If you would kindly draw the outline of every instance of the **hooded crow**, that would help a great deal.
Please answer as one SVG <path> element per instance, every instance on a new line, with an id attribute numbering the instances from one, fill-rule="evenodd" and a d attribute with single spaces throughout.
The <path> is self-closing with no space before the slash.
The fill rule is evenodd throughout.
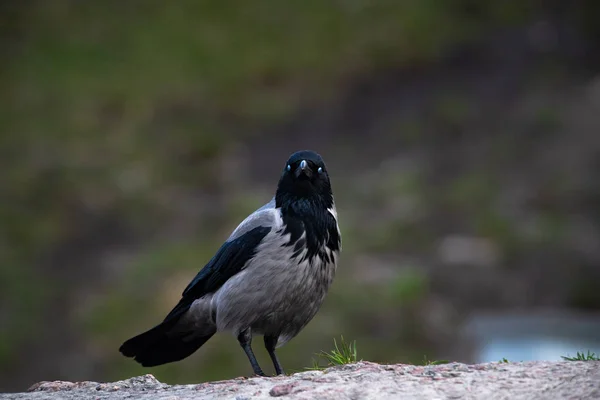
<path id="1" fill-rule="evenodd" d="M 121 354 L 133 358 L 143 366 L 150 367 L 181 360 L 191 355 L 217 332 L 226 331 L 234 334 L 249 360 L 255 374 L 265 376 L 251 348 L 252 334 L 264 334 L 264 343 L 278 375 L 285 374 L 274 350 L 297 335 L 317 313 L 334 278 L 341 247 L 341 238 L 328 171 L 321 156 L 312 151 L 299 151 L 290 156 L 282 172 L 274 198 L 246 218 L 234 231 L 185 289 L 179 302 L 159 325 L 126 341 L 120 348 Z"/>

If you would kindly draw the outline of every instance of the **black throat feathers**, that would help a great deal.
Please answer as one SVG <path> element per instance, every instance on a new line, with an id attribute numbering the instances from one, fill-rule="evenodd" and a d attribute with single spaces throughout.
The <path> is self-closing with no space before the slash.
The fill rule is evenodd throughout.
<path id="1" fill-rule="evenodd" d="M 329 210 L 333 207 L 333 203 L 328 208 L 323 203 L 311 201 L 312 199 L 303 198 L 287 204 L 282 205 L 281 209 L 282 217 L 285 227 L 284 234 L 290 233 L 290 241 L 284 246 L 294 246 L 294 250 L 293 257 L 297 257 L 305 247 L 307 251 L 302 261 L 306 259 L 311 260 L 316 256 L 318 256 L 327 263 L 334 262 L 330 253 L 339 251 L 341 242 L 337 226 L 337 222 L 335 218 Z"/>

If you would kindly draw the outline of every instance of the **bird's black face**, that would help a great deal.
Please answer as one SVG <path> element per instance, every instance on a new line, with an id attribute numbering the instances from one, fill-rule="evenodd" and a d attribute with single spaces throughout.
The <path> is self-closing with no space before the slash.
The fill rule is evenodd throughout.
<path id="1" fill-rule="evenodd" d="M 332 203 L 332 196 L 329 178 L 324 161 L 317 153 L 310 151 L 300 151 L 291 155 L 285 166 L 279 183 L 276 197 L 276 201 L 279 203 L 301 199 L 308 199 L 321 200 L 327 203 Z"/>

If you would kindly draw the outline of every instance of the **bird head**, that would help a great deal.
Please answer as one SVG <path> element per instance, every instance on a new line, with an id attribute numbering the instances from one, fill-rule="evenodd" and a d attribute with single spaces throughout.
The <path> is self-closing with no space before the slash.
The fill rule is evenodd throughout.
<path id="1" fill-rule="evenodd" d="M 279 207 L 287 202 L 292 202 L 300 200 L 308 200 L 315 201 L 329 207 L 333 205 L 333 199 L 330 181 L 324 161 L 320 155 L 312 151 L 305 150 L 296 152 L 290 156 L 285 165 L 278 186 L 276 196 L 276 201 Z"/>

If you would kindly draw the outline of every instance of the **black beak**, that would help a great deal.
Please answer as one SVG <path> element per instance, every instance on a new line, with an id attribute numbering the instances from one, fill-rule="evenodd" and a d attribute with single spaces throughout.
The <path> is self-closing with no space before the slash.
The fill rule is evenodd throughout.
<path id="1" fill-rule="evenodd" d="M 311 178 L 312 176 L 312 170 L 309 168 L 308 163 L 306 160 L 302 160 L 299 166 L 296 170 L 296 177 L 299 178 L 303 176 L 307 178 Z"/>

